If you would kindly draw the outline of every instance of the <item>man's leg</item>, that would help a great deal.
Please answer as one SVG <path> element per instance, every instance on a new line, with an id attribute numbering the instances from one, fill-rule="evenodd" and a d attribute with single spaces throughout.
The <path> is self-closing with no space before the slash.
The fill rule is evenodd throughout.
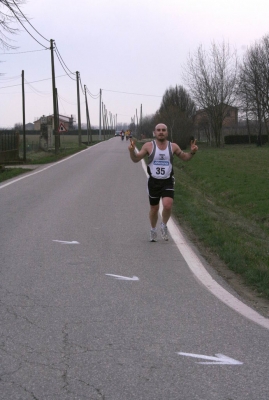
<path id="1" fill-rule="evenodd" d="M 163 208 L 162 215 L 161 230 L 161 234 L 162 238 L 166 241 L 168 241 L 168 234 L 167 223 L 171 215 L 172 207 L 173 203 L 173 199 L 169 197 L 164 197 L 163 199 L 162 197 Z"/>
<path id="2" fill-rule="evenodd" d="M 167 197 L 163 197 L 165 198 L 162 198 L 163 209 L 162 214 L 162 220 L 163 224 L 167 225 L 167 223 L 171 215 L 173 203 L 173 198 Z"/>
<path id="3" fill-rule="evenodd" d="M 151 228 L 156 228 L 158 218 L 159 204 L 155 205 L 150 205 L 149 220 L 150 218 Z"/>

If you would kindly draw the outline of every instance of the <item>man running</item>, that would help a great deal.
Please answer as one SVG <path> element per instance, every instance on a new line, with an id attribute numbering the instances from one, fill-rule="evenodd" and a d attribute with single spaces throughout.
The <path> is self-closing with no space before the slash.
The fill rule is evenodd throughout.
<path id="1" fill-rule="evenodd" d="M 183 152 L 177 144 L 167 141 L 168 133 L 167 126 L 161 123 L 156 126 L 154 132 L 155 140 L 145 143 L 142 147 L 140 151 L 136 152 L 134 143 L 132 140 L 129 146 L 131 160 L 136 163 L 148 155 L 147 171 L 149 175 L 148 184 L 148 191 L 150 207 L 149 217 L 151 226 L 150 233 L 150 242 L 157 242 L 157 229 L 156 227 L 158 219 L 159 204 L 161 197 L 163 206 L 161 226 L 161 236 L 166 241 L 168 240 L 167 223 L 171 215 L 174 195 L 173 159 L 174 154 L 184 161 L 189 161 L 195 154 L 198 149 L 196 143 L 196 139 L 191 141 L 191 151 L 187 153 Z"/>

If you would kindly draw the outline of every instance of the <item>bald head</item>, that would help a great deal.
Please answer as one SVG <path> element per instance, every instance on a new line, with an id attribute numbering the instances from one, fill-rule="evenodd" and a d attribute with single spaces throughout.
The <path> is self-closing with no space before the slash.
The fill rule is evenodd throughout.
<path id="1" fill-rule="evenodd" d="M 168 134 L 167 126 L 165 124 L 161 123 L 155 126 L 154 135 L 157 141 L 164 142 L 167 140 Z"/>
<path id="2" fill-rule="evenodd" d="M 159 130 L 160 129 L 166 129 L 167 131 L 167 126 L 165 124 L 161 123 L 157 124 L 155 127 L 155 131 Z"/>

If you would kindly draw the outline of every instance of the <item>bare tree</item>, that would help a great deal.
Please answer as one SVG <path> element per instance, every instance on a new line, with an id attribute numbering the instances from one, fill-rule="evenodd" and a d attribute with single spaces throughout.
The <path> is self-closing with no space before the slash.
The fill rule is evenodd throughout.
<path id="1" fill-rule="evenodd" d="M 141 133 L 141 137 L 144 138 L 152 138 L 154 129 L 156 124 L 157 124 L 155 117 L 155 114 L 151 115 L 147 115 L 142 118 L 140 126 Z"/>
<path id="2" fill-rule="evenodd" d="M 197 51 L 193 56 L 189 56 L 184 72 L 184 79 L 189 87 L 190 93 L 197 106 L 205 112 L 208 118 L 211 134 L 214 138 L 216 146 L 220 147 L 222 140 L 222 128 L 223 122 L 229 111 L 229 107 L 234 105 L 236 101 L 236 88 L 238 72 L 236 52 L 231 51 L 229 45 L 225 43 L 217 44 L 213 42 L 207 53 L 200 44 Z"/>
<path id="3" fill-rule="evenodd" d="M 239 89 L 238 94 L 247 118 L 247 122 L 254 119 L 258 122 L 258 143 L 261 144 L 262 142 L 261 138 L 263 125 L 265 128 L 268 135 L 268 127 L 267 122 L 269 115 L 269 34 L 268 36 L 263 37 L 261 41 L 256 43 L 247 50 L 240 68 L 240 72 Z"/>
<path id="4" fill-rule="evenodd" d="M 18 131 L 22 130 L 23 128 L 23 124 L 20 122 L 18 122 L 14 124 L 14 129 Z"/>
<path id="5" fill-rule="evenodd" d="M 167 125 L 170 133 L 171 139 L 173 141 L 180 145 L 181 148 L 185 149 L 189 142 L 190 136 L 192 136 L 193 130 L 193 120 L 195 115 L 196 109 L 195 104 L 186 90 L 183 86 L 177 86 L 171 87 L 165 91 L 162 100 L 160 108 L 158 111 L 158 116 L 159 120 Z"/>
<path id="6" fill-rule="evenodd" d="M 18 32 L 18 28 L 15 28 L 13 24 L 18 21 L 22 21 L 24 18 L 20 11 L 19 6 L 25 3 L 25 0 L 0 0 L 0 47 L 4 49 L 16 49 L 17 47 L 10 44 L 11 40 L 9 35 L 13 35 Z"/>

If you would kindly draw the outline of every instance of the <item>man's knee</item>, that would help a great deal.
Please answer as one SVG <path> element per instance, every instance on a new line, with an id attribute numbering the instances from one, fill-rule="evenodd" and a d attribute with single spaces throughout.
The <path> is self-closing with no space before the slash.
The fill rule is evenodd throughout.
<path id="1" fill-rule="evenodd" d="M 163 198 L 163 208 L 168 211 L 170 211 L 172 209 L 173 203 L 173 199 L 168 197 L 164 197 L 166 198 Z"/>
<path id="2" fill-rule="evenodd" d="M 158 213 L 159 209 L 159 204 L 155 205 L 150 205 L 150 212 L 153 214 Z"/>

